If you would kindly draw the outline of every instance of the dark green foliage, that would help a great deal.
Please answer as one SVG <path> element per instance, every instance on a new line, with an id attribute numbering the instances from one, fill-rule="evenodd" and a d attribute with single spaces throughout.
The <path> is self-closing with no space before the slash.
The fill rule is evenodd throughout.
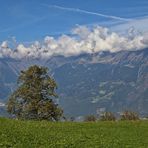
<path id="1" fill-rule="evenodd" d="M 129 111 L 124 111 L 121 115 L 121 120 L 139 120 L 139 117 L 137 113 Z"/>
<path id="2" fill-rule="evenodd" d="M 18 88 L 10 97 L 8 103 L 7 109 L 9 113 L 16 115 L 17 118 L 26 119 L 45 120 L 55 121 L 59 120 L 62 115 L 62 111 L 58 106 L 58 105 L 53 102 L 53 99 L 58 95 L 54 92 L 57 87 L 55 80 L 51 78 L 48 74 L 48 69 L 44 67 L 40 67 L 35 65 L 30 67 L 25 71 L 21 71 L 21 73 L 18 79 Z"/>
<path id="3" fill-rule="evenodd" d="M 84 121 L 87 122 L 94 122 L 98 119 L 93 115 L 89 115 L 85 117 Z"/>
<path id="4" fill-rule="evenodd" d="M 106 121 L 115 121 L 116 119 L 116 118 L 112 112 L 105 112 L 101 115 L 101 119 L 99 120 Z"/>

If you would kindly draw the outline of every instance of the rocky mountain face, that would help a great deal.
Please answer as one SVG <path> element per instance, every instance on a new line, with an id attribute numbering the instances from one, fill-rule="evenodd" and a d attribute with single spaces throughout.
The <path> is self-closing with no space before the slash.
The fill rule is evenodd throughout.
<path id="1" fill-rule="evenodd" d="M 45 66 L 50 69 L 50 73 L 56 80 L 59 86 L 57 91 L 60 99 L 58 101 L 60 105 L 64 108 L 64 111 L 67 116 L 82 116 L 88 114 L 94 114 L 102 111 L 122 112 L 124 110 L 128 110 L 135 111 L 143 115 L 148 115 L 148 52 L 148 48 L 143 50 L 135 51 L 123 51 L 115 53 L 106 52 L 102 52 L 91 54 L 82 54 L 78 56 L 66 57 L 60 56 L 56 56 L 51 58 L 47 60 L 35 59 L 26 59 L 16 60 L 8 58 L 0 59 L 0 102 L 6 102 L 9 95 L 16 87 L 16 82 L 20 71 L 28 67 L 28 66 L 36 64 Z"/>

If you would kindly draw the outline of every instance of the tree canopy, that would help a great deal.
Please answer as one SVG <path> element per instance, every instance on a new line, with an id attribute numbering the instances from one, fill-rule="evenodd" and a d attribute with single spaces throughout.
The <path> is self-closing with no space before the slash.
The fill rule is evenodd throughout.
<path id="1" fill-rule="evenodd" d="M 61 117 L 63 113 L 62 109 L 52 100 L 58 96 L 55 91 L 57 87 L 57 85 L 54 79 L 49 76 L 47 67 L 42 67 L 35 65 L 30 67 L 25 71 L 21 71 L 21 72 L 18 78 L 18 88 L 14 92 L 9 98 L 7 106 L 7 109 L 9 113 L 15 115 L 17 118 L 28 119 L 43 120 L 58 121 Z"/>

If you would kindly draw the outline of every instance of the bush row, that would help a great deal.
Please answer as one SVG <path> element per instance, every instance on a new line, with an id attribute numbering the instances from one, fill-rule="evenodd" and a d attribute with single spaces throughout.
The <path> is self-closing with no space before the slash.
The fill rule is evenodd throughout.
<path id="1" fill-rule="evenodd" d="M 103 113 L 98 117 L 97 117 L 94 115 L 89 115 L 84 118 L 84 121 L 88 122 L 89 121 L 94 122 L 98 120 L 105 121 L 116 121 L 117 119 L 115 115 L 113 114 L 115 113 L 109 112 L 105 112 Z M 120 115 L 119 121 L 120 120 L 131 120 L 135 121 L 136 120 L 140 120 L 139 115 L 137 113 L 129 111 L 125 111 L 121 114 Z"/>

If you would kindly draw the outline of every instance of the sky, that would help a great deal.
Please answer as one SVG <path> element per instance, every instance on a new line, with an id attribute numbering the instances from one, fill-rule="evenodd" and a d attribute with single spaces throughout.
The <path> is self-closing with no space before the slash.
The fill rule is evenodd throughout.
<path id="1" fill-rule="evenodd" d="M 87 28 L 92 28 L 93 32 L 96 32 L 94 26 L 102 27 L 103 32 L 105 33 L 104 28 L 108 28 L 111 31 L 117 33 L 117 37 L 120 34 L 126 34 L 126 30 L 130 30 L 136 37 L 139 32 L 145 35 L 148 31 L 148 0 L 0 0 L 0 42 L 3 47 L 7 46 L 5 41 L 15 40 L 16 43 L 25 45 L 30 44 L 35 41 L 42 41 L 46 42 L 47 40 L 51 42 L 50 38 L 47 39 L 49 36 L 54 38 L 54 42 L 58 42 L 58 47 L 60 42 L 65 39 L 63 39 L 63 35 L 68 35 L 70 39 L 71 34 L 76 34 L 83 40 L 87 41 L 91 38 L 84 39 L 84 29 L 85 31 L 85 36 L 88 32 Z M 139 45 L 139 41 L 138 39 L 136 48 L 143 47 Z M 113 38 L 114 34 L 109 34 L 110 38 Z M 143 37 L 144 42 L 146 42 L 148 38 Z M 130 37 L 123 39 L 124 43 Z M 110 45 L 106 46 L 101 46 L 108 49 Z M 61 37 L 59 42 L 55 39 Z M 135 44 L 137 38 L 131 43 Z M 122 40 L 122 37 L 118 37 L 118 39 Z M 100 27 L 97 31 L 101 32 Z M 70 47 L 71 43 L 70 45 L 62 47 Z M 96 42 L 97 38 L 92 42 Z M 138 37 L 141 41 L 140 35 Z M 77 30 L 81 28 L 81 30 Z M 130 47 L 132 48 L 136 46 Z"/>
<path id="2" fill-rule="evenodd" d="M 119 23 L 125 23 L 124 21 L 116 19 L 109 18 L 93 14 L 94 13 L 100 13 L 106 15 L 119 17 L 127 19 L 134 19 L 148 17 L 148 1 L 146 0 L 105 0 L 0 0 L 0 41 L 5 40 L 13 36 L 19 41 L 32 41 L 42 39 L 45 35 L 50 35 L 54 36 L 65 33 L 69 33 L 74 26 L 79 25 L 89 25 L 98 24 L 104 26 L 108 26 L 113 25 L 119 21 Z M 76 11 L 71 11 L 67 9 L 61 9 L 58 7 L 68 8 L 79 9 L 90 12 L 94 12 L 92 14 Z"/>

